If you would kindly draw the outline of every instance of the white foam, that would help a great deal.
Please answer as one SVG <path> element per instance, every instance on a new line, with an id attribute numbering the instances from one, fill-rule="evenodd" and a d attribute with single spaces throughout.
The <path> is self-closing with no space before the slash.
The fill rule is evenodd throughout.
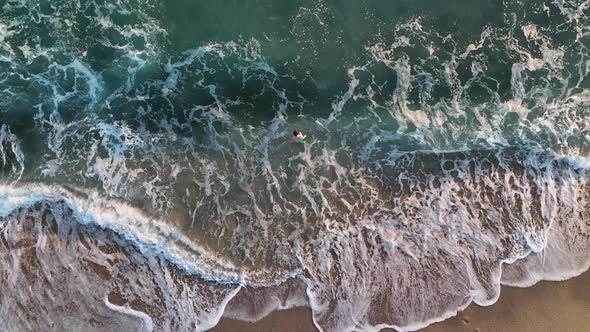
<path id="1" fill-rule="evenodd" d="M 117 312 L 137 318 L 143 322 L 143 332 L 153 332 L 153 325 L 151 317 L 146 314 L 146 313 L 132 309 L 127 306 L 120 306 L 113 304 L 109 302 L 108 297 L 105 297 L 104 300 L 105 305 L 110 309 Z"/>
<path id="2" fill-rule="evenodd" d="M 13 32 L 9 31 L 9 27 L 6 24 L 0 23 L 0 44 L 5 42 L 5 39 L 11 36 L 13 34 L 11 33 Z"/>
<path id="3" fill-rule="evenodd" d="M 219 321 L 222 317 L 225 309 L 230 300 L 240 291 L 241 287 L 236 287 L 233 291 L 229 292 L 226 297 L 222 300 L 220 304 L 215 307 L 209 314 L 203 322 L 202 321 L 196 329 L 200 331 L 205 331 L 215 326 Z"/>

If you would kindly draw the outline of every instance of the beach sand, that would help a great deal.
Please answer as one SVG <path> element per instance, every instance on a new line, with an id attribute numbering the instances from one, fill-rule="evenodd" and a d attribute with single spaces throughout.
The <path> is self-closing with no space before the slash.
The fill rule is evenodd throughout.
<path id="1" fill-rule="evenodd" d="M 467 309 L 451 319 L 431 325 L 421 331 L 429 332 L 452 331 L 520 331 L 542 332 L 549 331 L 590 331 L 590 271 L 564 282 L 541 282 L 529 288 L 516 288 L 503 286 L 498 302 L 489 307 L 481 307 L 472 303 Z M 212 331 L 219 332 L 239 331 L 250 332 L 272 332 L 316 331 L 311 318 L 311 311 L 305 307 L 275 312 L 256 323 L 250 323 L 226 319 L 222 319 Z"/>

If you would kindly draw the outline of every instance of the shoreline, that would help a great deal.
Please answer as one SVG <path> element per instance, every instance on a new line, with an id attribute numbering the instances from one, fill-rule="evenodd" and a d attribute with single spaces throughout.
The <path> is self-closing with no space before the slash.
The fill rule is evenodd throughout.
<path id="1" fill-rule="evenodd" d="M 465 332 L 505 330 L 539 332 L 548 331 L 582 331 L 587 329 L 590 324 L 590 270 L 576 277 L 563 281 L 541 281 L 532 286 L 525 288 L 502 286 L 500 296 L 496 303 L 488 307 L 481 307 L 474 303 L 470 304 L 465 310 L 442 322 L 434 323 L 418 331 L 433 332 L 452 331 Z M 211 331 L 218 332 L 241 331 L 245 332 L 274 331 L 288 332 L 305 331 L 318 331 L 313 324 L 310 309 L 305 306 L 273 312 L 258 322 L 247 322 L 223 318 Z M 393 331 L 387 328 L 382 331 Z"/>

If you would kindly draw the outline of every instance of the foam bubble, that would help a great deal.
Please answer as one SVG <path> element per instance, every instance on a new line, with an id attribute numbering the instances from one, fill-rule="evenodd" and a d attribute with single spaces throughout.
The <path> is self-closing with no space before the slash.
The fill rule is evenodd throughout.
<path id="1" fill-rule="evenodd" d="M 127 315 L 135 317 L 139 319 L 143 322 L 143 332 L 149 332 L 153 331 L 153 324 L 151 318 L 146 314 L 142 312 L 134 310 L 128 307 L 118 306 L 109 302 L 107 297 L 105 297 L 104 302 L 107 307 L 112 310 Z"/>

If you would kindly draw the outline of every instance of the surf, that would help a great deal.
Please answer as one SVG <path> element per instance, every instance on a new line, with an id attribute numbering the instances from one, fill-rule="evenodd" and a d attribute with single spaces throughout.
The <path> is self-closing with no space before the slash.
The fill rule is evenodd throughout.
<path id="1" fill-rule="evenodd" d="M 458 2 L 447 8 L 428 1 L 410 6 L 342 3 L 340 8 L 322 1 L 297 1 L 280 6 L 271 0 L 261 7 L 136 0 L 82 4 L 66 0 L 48 4 L 5 2 L 0 13 L 0 221 L 3 239 L 1 251 L 8 263 L 0 268 L 14 285 L 2 299 L 10 329 L 51 329 L 51 323 L 67 327 L 67 321 L 58 319 L 61 305 L 74 298 L 76 327 L 87 328 L 98 318 L 111 329 L 204 330 L 213 327 L 222 316 L 255 321 L 278 309 L 309 305 L 318 330 L 414 330 L 454 315 L 472 302 L 488 306 L 498 299 L 501 284 L 525 287 L 541 280 L 563 280 L 588 270 L 588 159 L 590 155 L 588 71 L 588 1 L 556 1 L 541 6 L 526 2 Z M 51 309 L 35 320 L 14 309 L 18 305 Z M 303 130 L 309 137 L 301 146 L 288 143 L 293 130 Z M 224 19 L 230 16 L 237 20 L 235 26 Z"/>

